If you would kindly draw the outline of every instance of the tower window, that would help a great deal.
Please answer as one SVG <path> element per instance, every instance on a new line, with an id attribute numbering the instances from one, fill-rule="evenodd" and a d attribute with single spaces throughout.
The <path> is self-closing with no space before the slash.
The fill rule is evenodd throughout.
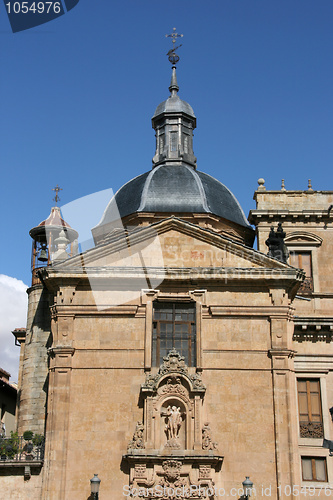
<path id="1" fill-rule="evenodd" d="M 162 134 L 159 138 L 159 149 L 160 155 L 163 151 L 164 147 L 164 134 Z"/>
<path id="2" fill-rule="evenodd" d="M 185 363 L 189 366 L 195 366 L 196 362 L 196 347 L 195 304 L 165 303 L 154 303 L 153 327 L 152 348 L 152 362 L 153 366 L 159 366 L 163 361 L 163 357 L 167 355 L 171 349 L 175 348 L 185 359 Z"/>
<path id="3" fill-rule="evenodd" d="M 327 482 L 327 474 L 326 459 L 323 457 L 302 457 L 302 477 L 304 481 L 314 481 Z"/>
<path id="4" fill-rule="evenodd" d="M 184 137 L 184 153 L 188 153 L 189 151 L 189 137 L 190 136 L 186 135 Z"/>
<path id="5" fill-rule="evenodd" d="M 177 151 L 177 132 L 171 132 L 170 135 L 170 142 L 171 142 L 170 146 L 170 150 L 173 151 Z"/>
<path id="6" fill-rule="evenodd" d="M 319 379 L 298 379 L 297 383 L 298 387 L 299 416 L 300 430 L 300 436 L 306 438 L 323 438 L 323 429 L 322 414 L 320 392 L 320 383 Z"/>

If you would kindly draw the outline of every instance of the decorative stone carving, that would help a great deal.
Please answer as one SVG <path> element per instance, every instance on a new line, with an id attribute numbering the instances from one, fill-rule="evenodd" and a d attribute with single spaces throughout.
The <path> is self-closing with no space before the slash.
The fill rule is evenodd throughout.
<path id="1" fill-rule="evenodd" d="M 144 435 L 143 437 L 144 432 L 144 428 L 143 424 L 140 420 L 139 422 L 137 422 L 135 431 L 133 437 L 128 446 L 128 450 L 133 449 L 142 449 L 145 447 L 144 442 Z"/>
<path id="2" fill-rule="evenodd" d="M 138 422 L 133 438 L 129 444 L 127 453 L 124 457 L 129 465 L 129 495 L 131 499 L 148 498 L 152 500 L 215 500 L 214 486 L 223 458 L 216 453 L 217 444 L 212 441 L 210 426 L 206 422 L 202 428 L 202 413 L 205 390 L 200 374 L 188 369 L 183 357 L 173 348 L 165 358 L 156 375 L 147 374 L 145 383 L 141 387 L 141 399 L 143 403 L 143 422 Z"/>
<path id="3" fill-rule="evenodd" d="M 300 422 L 300 437 L 305 438 L 323 438 L 324 436 L 322 423 L 306 422 Z"/>
<path id="4" fill-rule="evenodd" d="M 181 458 L 173 458 L 167 459 L 157 456 L 152 465 L 139 467 L 137 463 L 131 466 L 131 476 L 129 490 L 129 497 L 134 499 L 145 498 L 152 500 L 181 500 L 185 499 L 198 500 L 217 500 L 215 488 L 214 475 L 221 462 L 214 458 L 208 463 L 199 462 L 198 467 L 193 469 L 191 465 L 191 459 Z"/>
<path id="5" fill-rule="evenodd" d="M 163 377 L 168 374 L 177 373 L 185 375 L 189 380 L 191 384 L 193 389 L 200 392 L 205 392 L 205 387 L 203 383 L 199 374 L 195 374 L 191 375 L 185 362 L 185 358 L 178 353 L 175 349 L 172 349 L 167 356 L 163 357 L 163 362 L 160 367 L 158 373 L 155 375 L 147 374 L 146 380 L 144 384 L 142 385 L 142 389 L 148 391 L 157 391 L 158 383 L 161 379 Z"/>
<path id="6" fill-rule="evenodd" d="M 207 479 L 207 478 L 211 479 L 212 470 L 210 465 L 199 465 L 199 479 Z"/>
<path id="7" fill-rule="evenodd" d="M 185 396 L 187 393 L 186 389 L 181 385 L 181 380 L 177 375 L 173 374 L 167 379 L 167 381 L 166 385 L 162 386 L 160 390 L 161 395 L 162 394 L 166 394 L 175 393 L 181 394 Z"/>
<path id="8" fill-rule="evenodd" d="M 312 277 L 306 277 L 300 286 L 298 290 L 298 293 L 304 293 L 304 294 L 308 293 L 312 293 L 314 289 L 313 288 L 313 281 Z"/>
<path id="9" fill-rule="evenodd" d="M 136 479 L 147 479 L 147 471 L 146 464 L 138 463 L 140 464 L 135 464 L 134 469 L 133 477 Z"/>
<path id="10" fill-rule="evenodd" d="M 211 430 L 208 422 L 204 424 L 202 431 L 202 449 L 205 450 L 216 450 L 217 448 L 217 443 L 212 441 L 211 432 Z"/>
<path id="11" fill-rule="evenodd" d="M 162 467 L 165 474 L 164 479 L 166 481 L 170 483 L 170 482 L 174 482 L 180 478 L 180 474 L 182 466 L 182 462 L 178 460 L 166 460 L 162 463 Z"/>

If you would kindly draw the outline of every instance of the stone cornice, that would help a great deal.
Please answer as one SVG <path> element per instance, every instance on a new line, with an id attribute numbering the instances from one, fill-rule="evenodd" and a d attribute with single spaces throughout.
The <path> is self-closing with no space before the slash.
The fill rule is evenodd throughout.
<path id="1" fill-rule="evenodd" d="M 160 454 L 160 450 L 148 450 L 150 451 L 136 449 L 131 453 L 123 455 L 123 458 L 128 461 L 134 463 L 144 461 L 148 463 L 163 463 L 161 462 L 168 459 L 179 460 L 185 463 L 190 463 L 194 462 L 205 463 L 213 465 L 222 465 L 223 459 L 224 457 L 211 450 L 207 451 L 203 450 L 199 452 L 194 450 L 174 450 L 169 453 Z"/>
<path id="2" fill-rule="evenodd" d="M 248 267 L 244 268 L 230 267 L 166 267 L 117 267 L 92 267 L 84 269 L 80 268 L 62 269 L 56 269 L 50 268 L 46 270 L 48 281 L 55 279 L 61 278 L 62 286 L 64 280 L 70 281 L 85 278 L 88 280 L 92 278 L 107 279 L 118 277 L 130 279 L 141 278 L 145 277 L 152 278 L 162 278 L 176 280 L 192 279 L 219 280 L 223 280 L 227 278 L 231 280 L 245 279 L 266 280 L 290 280 L 303 281 L 304 271 L 286 265 L 281 268 L 258 268 Z"/>
<path id="3" fill-rule="evenodd" d="M 303 316 L 295 316 L 294 320 L 295 324 L 303 328 L 303 327 L 307 328 L 308 327 L 314 327 L 318 329 L 325 326 L 330 327 L 331 330 L 333 330 L 333 317 L 325 316 L 311 316 L 307 317 Z"/>
<path id="4" fill-rule="evenodd" d="M 139 307 L 138 305 L 110 305 L 106 304 L 101 306 L 97 306 L 89 304 L 87 305 L 56 305 L 51 308 L 52 313 L 53 317 L 68 316 L 78 317 L 79 316 L 86 316 L 90 315 L 95 316 L 111 316 L 116 315 L 133 316 L 137 315 Z"/>
<path id="5" fill-rule="evenodd" d="M 280 209 L 282 210 L 251 210 L 249 214 L 248 221 L 252 224 L 258 225 L 260 222 L 265 223 L 271 223 L 278 220 L 279 221 L 283 220 L 286 221 L 298 221 L 302 220 L 305 222 L 313 221 L 317 222 L 324 221 L 326 222 L 331 221 L 333 222 L 333 213 L 328 214 L 327 210 L 300 210 L 298 211 L 286 210 Z"/>

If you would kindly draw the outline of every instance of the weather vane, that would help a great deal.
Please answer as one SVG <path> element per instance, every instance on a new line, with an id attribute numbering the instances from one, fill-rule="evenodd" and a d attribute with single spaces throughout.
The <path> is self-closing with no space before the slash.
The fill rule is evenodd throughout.
<path id="1" fill-rule="evenodd" d="M 182 44 L 178 45 L 180 46 L 175 47 L 175 45 L 177 38 L 183 37 L 183 34 L 179 34 L 176 32 L 176 28 L 173 28 L 173 32 L 164 36 L 172 38 L 172 49 L 169 50 L 167 54 L 169 60 L 172 65 L 174 66 L 178 63 L 180 58 L 179 57 L 177 53 L 175 52 L 178 48 L 182 46 Z"/>
<path id="2" fill-rule="evenodd" d="M 55 188 L 51 189 L 56 192 L 56 194 L 54 198 L 53 197 L 53 202 L 54 200 L 57 206 L 57 202 L 60 201 L 60 198 L 58 194 L 58 193 L 63 189 L 59 187 L 57 183 L 57 186 Z"/>

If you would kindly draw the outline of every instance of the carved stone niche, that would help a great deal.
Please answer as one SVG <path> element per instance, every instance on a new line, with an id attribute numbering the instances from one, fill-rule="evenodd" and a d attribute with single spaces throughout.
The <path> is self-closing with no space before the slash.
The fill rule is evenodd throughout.
<path id="1" fill-rule="evenodd" d="M 143 422 L 138 422 L 124 459 L 128 461 L 130 472 L 130 490 L 135 493 L 139 488 L 149 499 L 161 498 L 161 488 L 178 488 L 174 498 L 212 499 L 216 496 L 212 493 L 215 482 L 215 476 L 222 466 L 223 457 L 218 454 L 217 443 L 213 442 L 208 422 L 202 422 L 202 407 L 206 389 L 199 374 L 191 374 L 181 355 L 174 349 L 166 356 L 156 375 L 147 374 L 145 383 L 141 387 L 141 396 L 143 400 Z M 171 489 L 164 498 L 173 499 Z M 204 492 L 200 490 L 199 485 L 206 488 Z"/>

